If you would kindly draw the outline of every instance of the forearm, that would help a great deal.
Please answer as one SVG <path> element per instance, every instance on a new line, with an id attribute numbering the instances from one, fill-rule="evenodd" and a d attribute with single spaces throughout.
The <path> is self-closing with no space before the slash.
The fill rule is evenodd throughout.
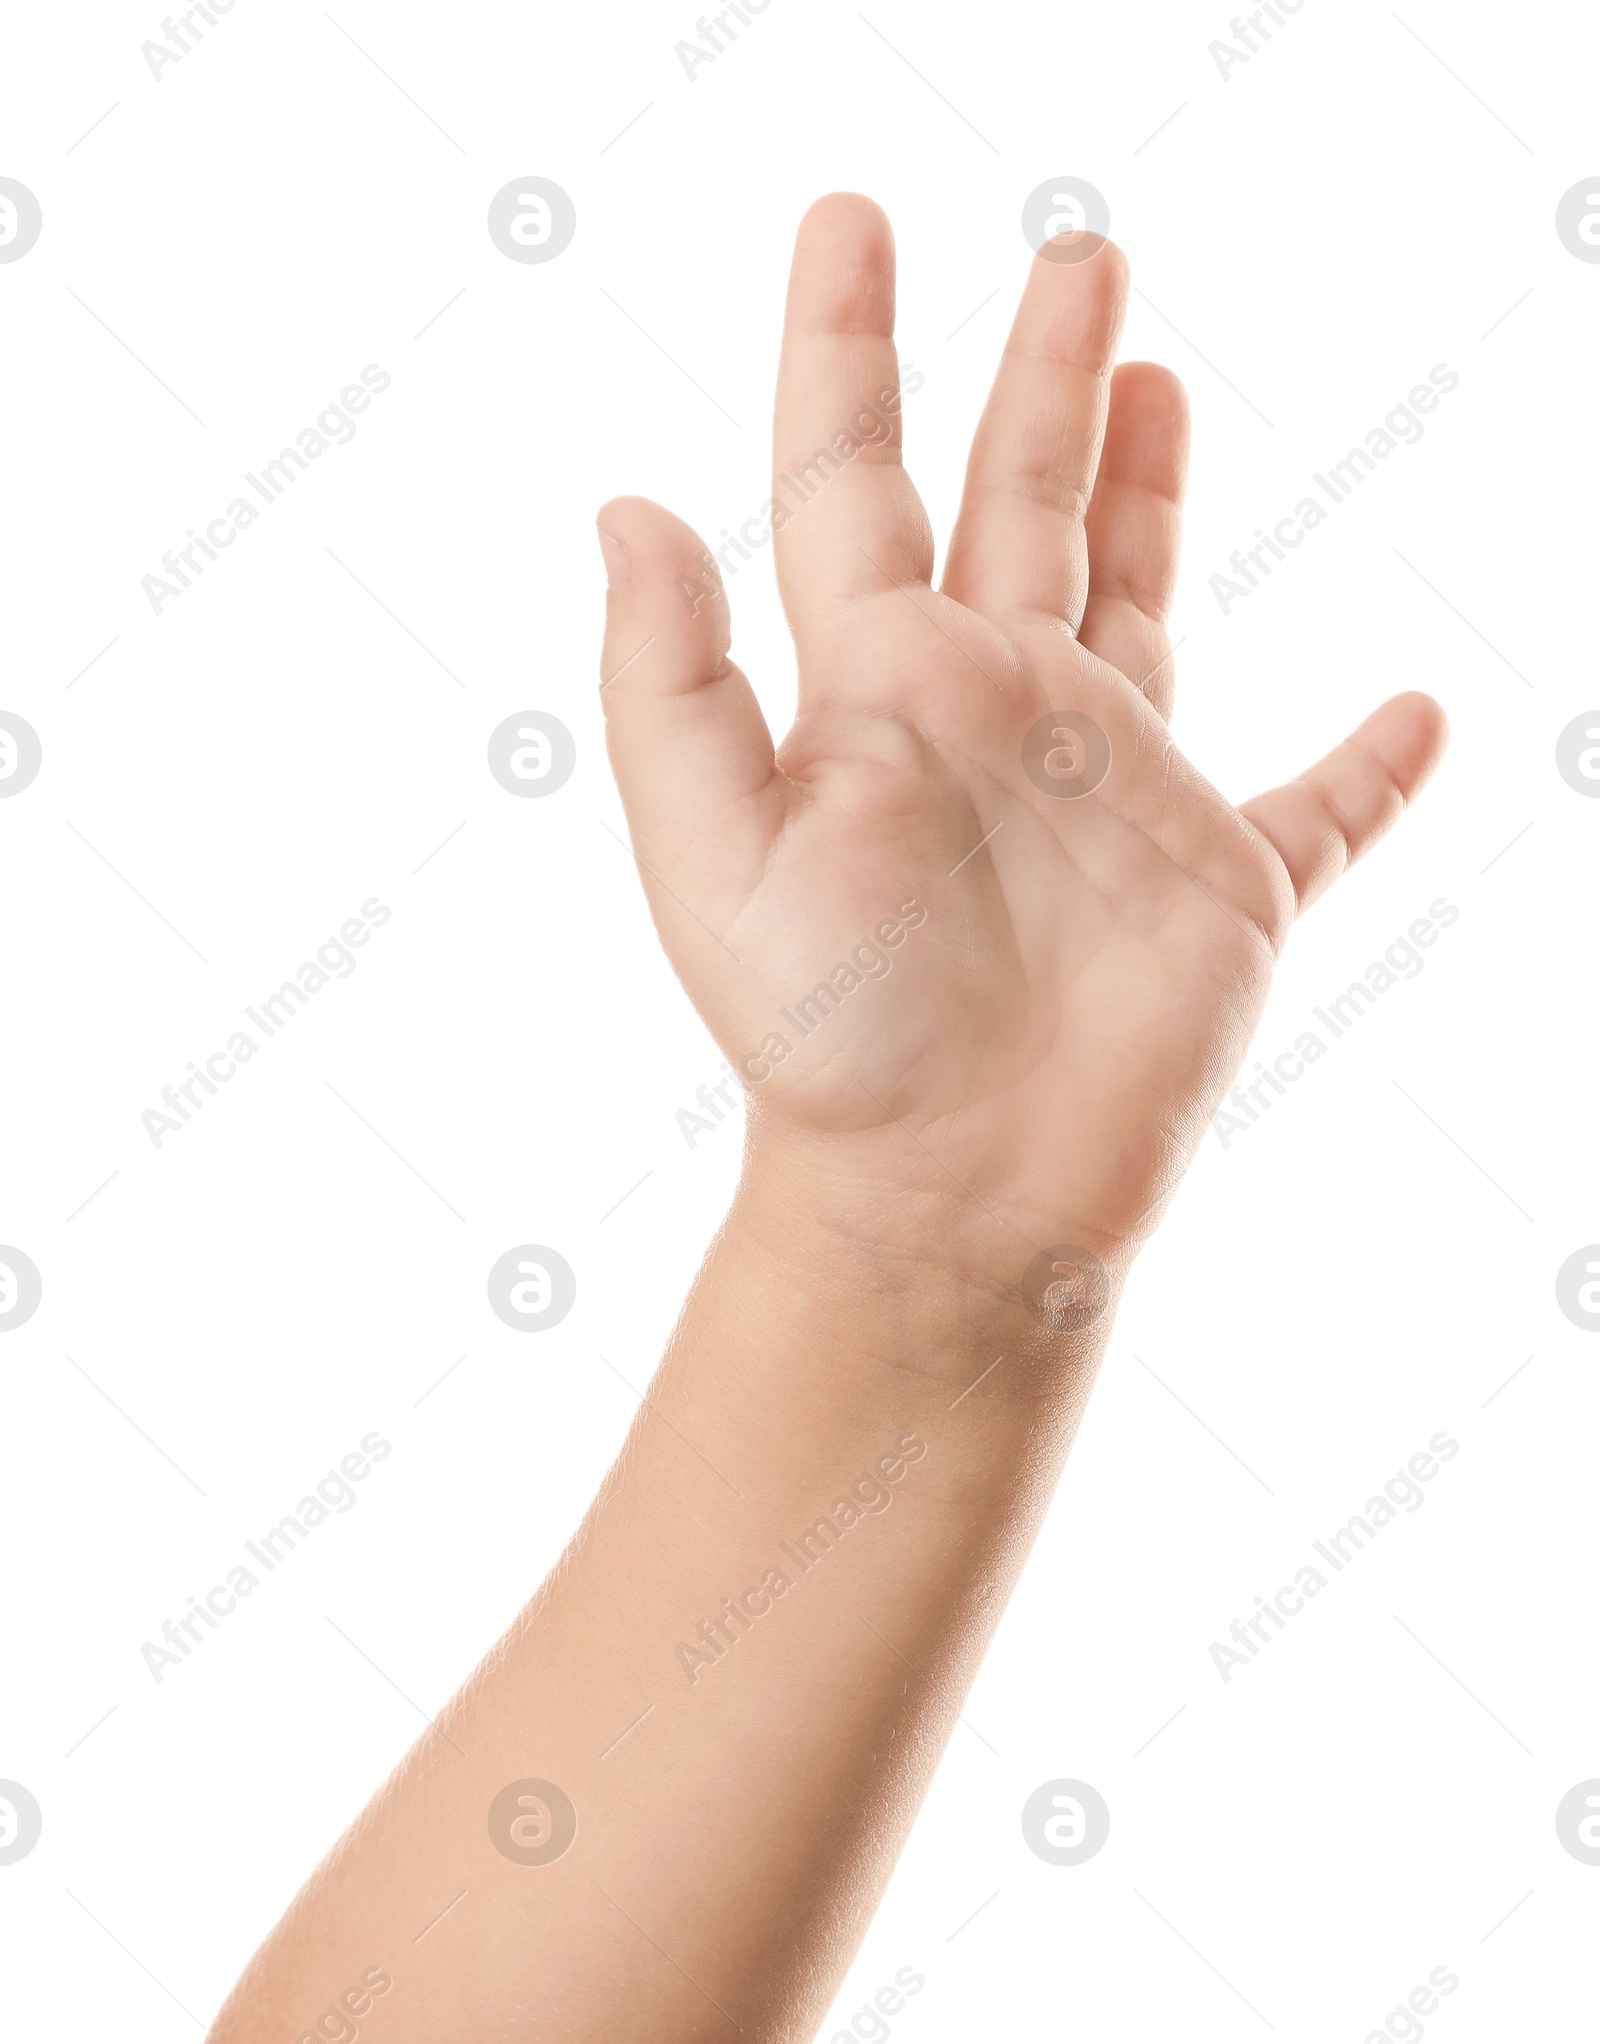
<path id="1" fill-rule="evenodd" d="M 373 2044 L 449 2037 L 702 2039 L 737 2024 L 747 2039 L 809 2037 L 863 1933 L 1053 1489 L 1110 1314 L 1075 1332 L 1053 1331 L 1020 1285 L 1031 1249 L 1005 1222 L 962 1213 L 929 1184 L 864 1195 L 846 1223 L 789 1170 L 756 1168 L 717 1241 L 619 1461 L 573 1545 L 532 1604 L 318 1873 L 253 1965 L 216 2027 L 216 2044 L 299 2037 L 372 1965 L 395 1982 L 358 2023 Z M 549 1864 L 517 1864 L 491 1842 L 490 1806 L 510 1783 L 554 1782 L 577 1813 L 571 1847 Z M 459 1895 L 449 1917 L 418 1944 L 413 1940 Z"/>

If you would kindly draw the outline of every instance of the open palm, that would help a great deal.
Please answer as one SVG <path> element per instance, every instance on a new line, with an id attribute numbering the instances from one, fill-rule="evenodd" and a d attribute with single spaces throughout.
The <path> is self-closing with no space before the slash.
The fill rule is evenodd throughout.
<path id="1" fill-rule="evenodd" d="M 1168 730 L 1173 674 L 1164 621 L 1176 574 L 1188 420 L 1181 384 L 1154 364 L 1112 367 L 1127 295 L 1127 263 L 1110 243 L 1062 240 L 1037 256 L 973 450 L 941 591 L 934 590 L 930 523 L 901 461 L 891 236 L 878 207 L 845 194 L 813 206 L 796 241 L 777 403 L 773 521 L 779 579 L 800 665 L 797 719 L 777 753 L 748 682 L 728 660 L 729 611 L 712 558 L 687 525 L 645 499 L 615 499 L 598 518 L 611 581 L 603 668 L 610 749 L 652 910 L 670 958 L 751 1098 L 753 1134 L 901 1197 L 941 1198 L 1017 1245 L 1074 1240 L 1112 1258 L 1147 1233 L 1243 1058 L 1292 918 L 1394 821 L 1443 752 L 1444 713 L 1423 694 L 1396 696 L 1303 777 L 1236 809 L 1184 760 Z"/>

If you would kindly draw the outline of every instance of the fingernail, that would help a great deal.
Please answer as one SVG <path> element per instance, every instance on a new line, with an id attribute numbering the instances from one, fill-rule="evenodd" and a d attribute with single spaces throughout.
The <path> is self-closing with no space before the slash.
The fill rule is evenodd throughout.
<path id="1" fill-rule="evenodd" d="M 597 528 L 609 589 L 620 590 L 627 588 L 631 578 L 631 561 L 629 552 L 624 543 L 602 528 Z"/>

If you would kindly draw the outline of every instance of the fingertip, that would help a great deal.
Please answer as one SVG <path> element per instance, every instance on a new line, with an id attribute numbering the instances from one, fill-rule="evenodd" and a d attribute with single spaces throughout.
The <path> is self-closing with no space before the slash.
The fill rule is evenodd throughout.
<path id="1" fill-rule="evenodd" d="M 1190 434 L 1190 407 L 1184 383 L 1169 369 L 1155 362 L 1136 361 L 1119 364 L 1112 372 L 1109 412 L 1100 472 L 1119 481 L 1150 489 L 1178 505 L 1182 502 L 1187 474 Z"/>
<path id="2" fill-rule="evenodd" d="M 1125 299 L 1131 289 L 1131 261 L 1119 245 L 1107 236 L 1098 255 L 1094 260 L 1094 267 L 1100 271 L 1104 288 Z"/>
<path id="3" fill-rule="evenodd" d="M 872 239 L 892 247 L 893 235 L 888 215 L 880 204 L 865 194 L 848 190 L 841 190 L 820 196 L 806 209 L 797 231 L 797 241 L 824 243 L 834 238 Z"/>
<path id="4" fill-rule="evenodd" d="M 1391 707 L 1401 710 L 1414 722 L 1417 728 L 1428 733 L 1441 752 L 1448 743 L 1450 730 L 1447 713 L 1439 701 L 1423 690 L 1403 691 L 1391 700 Z"/>
<path id="5" fill-rule="evenodd" d="M 664 520 L 682 524 L 664 507 L 642 496 L 621 494 L 602 505 L 596 515 L 597 528 L 625 544 L 630 544 L 646 535 L 649 529 Z"/>
<path id="6" fill-rule="evenodd" d="M 1103 237 L 1082 232 L 1043 243 L 1034 257 L 1013 322 L 1009 346 L 1053 363 L 1089 370 L 1099 376 L 1109 376 L 1126 315 L 1130 278 L 1129 263 L 1118 246 Z M 1099 244 L 1088 253 L 1087 244 Z"/>
<path id="7" fill-rule="evenodd" d="M 1180 431 L 1187 432 L 1190 420 L 1190 407 L 1185 383 L 1165 364 L 1144 360 L 1128 360 L 1118 364 L 1112 374 L 1113 402 L 1120 401 L 1130 414 L 1158 425 L 1166 432 Z"/>
<path id="8" fill-rule="evenodd" d="M 1091 288 L 1094 294 L 1118 303 L 1125 301 L 1131 287 L 1131 265 L 1125 252 L 1109 237 L 1087 229 L 1052 236 L 1037 247 L 1032 264 L 1033 272 Z"/>
<path id="9" fill-rule="evenodd" d="M 607 501 L 596 514 L 596 525 L 602 539 L 602 552 L 608 539 L 626 552 L 635 572 L 642 576 L 675 572 L 686 560 L 704 564 L 710 561 L 709 552 L 696 530 L 664 506 L 641 496 L 623 495 Z"/>
<path id="10" fill-rule="evenodd" d="M 809 207 L 797 230 L 789 293 L 787 323 L 791 332 L 893 334 L 895 241 L 888 216 L 876 202 L 860 193 L 840 192 L 821 197 Z"/>
<path id="11" fill-rule="evenodd" d="M 1422 790 L 1438 766 L 1449 742 L 1449 722 L 1441 703 L 1423 691 L 1406 691 L 1386 701 L 1353 734 L 1357 742 L 1381 755 L 1408 802 Z"/>

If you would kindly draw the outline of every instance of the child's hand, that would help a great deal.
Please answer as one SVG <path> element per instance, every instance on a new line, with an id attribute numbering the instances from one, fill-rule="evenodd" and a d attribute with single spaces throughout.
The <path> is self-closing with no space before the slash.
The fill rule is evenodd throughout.
<path id="1" fill-rule="evenodd" d="M 1396 696 L 1302 778 L 1235 809 L 1182 758 L 1166 726 L 1174 687 L 1163 620 L 1175 580 L 1188 421 L 1182 388 L 1165 369 L 1137 363 L 1111 373 L 1128 288 L 1125 259 L 1109 243 L 1079 262 L 1037 258 L 973 451 L 941 593 L 932 590 L 933 535 L 901 460 L 890 228 L 870 201 L 838 195 L 813 206 L 798 234 L 776 407 L 777 569 L 799 660 L 799 712 L 777 759 L 760 708 L 728 653 L 729 611 L 711 560 L 690 528 L 645 499 L 616 499 L 598 519 L 612 581 L 603 662 L 610 749 L 658 930 L 691 996 L 748 1089 L 753 1153 L 822 1179 L 887 1231 L 960 1216 L 986 1267 L 1015 1270 L 1038 1247 L 1073 1240 L 1114 1261 L 1149 1230 L 1242 1060 L 1291 921 L 1398 817 L 1442 754 L 1446 720 L 1428 696 Z M 809 463 L 809 502 L 788 481 Z"/>

